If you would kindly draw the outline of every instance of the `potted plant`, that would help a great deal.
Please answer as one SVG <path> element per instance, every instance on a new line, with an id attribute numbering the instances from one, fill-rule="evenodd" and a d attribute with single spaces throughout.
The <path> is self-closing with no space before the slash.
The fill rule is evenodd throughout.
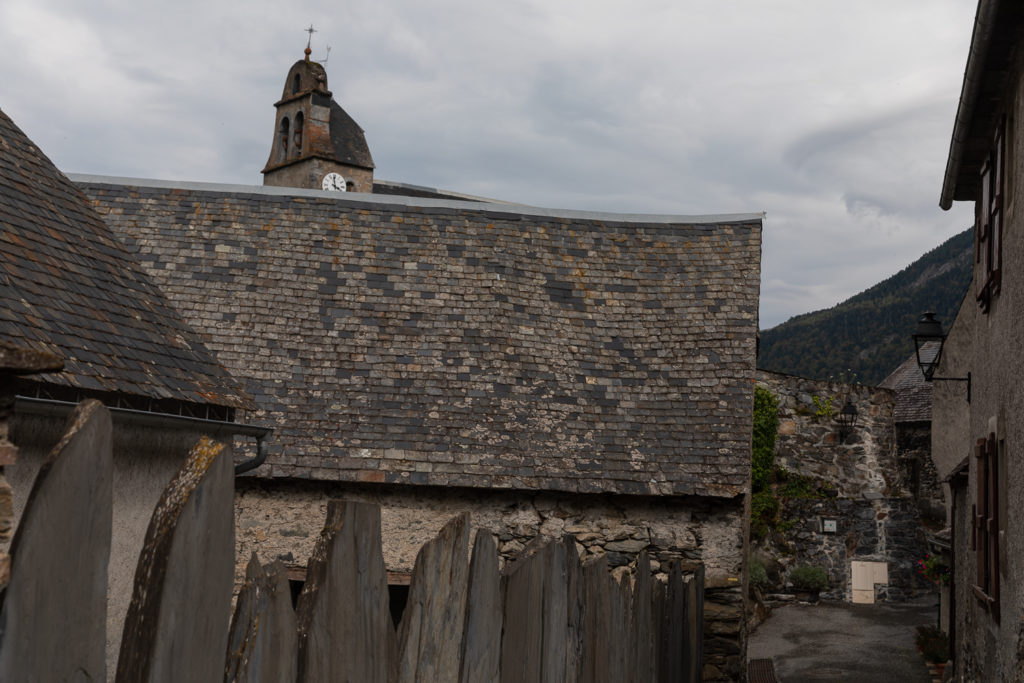
<path id="1" fill-rule="evenodd" d="M 923 559 L 917 561 L 917 572 L 927 580 L 938 587 L 949 583 L 950 570 L 948 566 L 941 557 L 929 554 Z"/>
<path id="2" fill-rule="evenodd" d="M 949 636 L 936 626 L 932 625 L 916 626 L 915 642 L 918 650 L 929 664 L 933 664 L 941 677 L 945 665 L 949 658 Z"/>
<path id="3" fill-rule="evenodd" d="M 820 567 L 808 565 L 800 565 L 790 571 L 789 580 L 794 590 L 800 598 L 815 602 L 818 598 L 818 594 L 828 586 L 828 574 Z"/>

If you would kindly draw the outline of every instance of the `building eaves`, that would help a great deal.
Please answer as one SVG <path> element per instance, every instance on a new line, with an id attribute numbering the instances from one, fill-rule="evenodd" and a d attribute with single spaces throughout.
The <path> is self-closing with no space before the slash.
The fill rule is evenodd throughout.
<path id="1" fill-rule="evenodd" d="M 1020 40 L 1021 31 L 1024 26 L 1024 4 L 1016 1 L 998 0 L 980 0 L 977 8 L 969 53 L 949 150 L 939 206 L 945 210 L 951 208 L 953 201 L 974 200 L 980 182 L 979 173 L 991 144 L 990 138 L 999 104 L 1005 89 L 1013 49 Z"/>

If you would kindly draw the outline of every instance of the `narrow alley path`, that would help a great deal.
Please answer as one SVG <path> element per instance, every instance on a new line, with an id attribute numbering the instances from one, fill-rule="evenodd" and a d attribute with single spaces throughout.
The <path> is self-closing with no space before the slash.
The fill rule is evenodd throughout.
<path id="1" fill-rule="evenodd" d="M 904 605 L 883 604 L 871 605 L 835 604 L 808 606 L 795 605 L 774 608 L 771 616 L 749 638 L 748 659 L 770 658 L 774 660 L 775 675 L 780 683 L 793 683 L 829 681 L 852 681 L 868 683 L 930 683 L 931 678 L 914 642 L 914 627 L 921 624 L 935 624 L 937 620 L 937 596 Z"/>

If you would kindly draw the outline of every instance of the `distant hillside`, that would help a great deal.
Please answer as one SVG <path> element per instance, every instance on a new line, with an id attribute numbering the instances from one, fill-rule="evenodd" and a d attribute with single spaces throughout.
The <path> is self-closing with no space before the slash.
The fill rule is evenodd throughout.
<path id="1" fill-rule="evenodd" d="M 761 332 L 758 368 L 818 379 L 826 379 L 853 371 L 858 381 L 872 385 L 881 381 L 914 351 L 911 335 L 922 312 L 934 310 L 948 331 L 970 281 L 973 255 L 973 230 L 969 229 L 950 239 L 895 275 L 832 308 L 797 316 L 775 327 Z"/>

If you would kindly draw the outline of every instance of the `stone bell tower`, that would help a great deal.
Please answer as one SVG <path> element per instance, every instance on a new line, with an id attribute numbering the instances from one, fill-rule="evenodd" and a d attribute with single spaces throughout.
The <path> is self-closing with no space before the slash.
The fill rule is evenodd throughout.
<path id="1" fill-rule="evenodd" d="M 304 59 L 295 63 L 288 73 L 281 99 L 275 103 L 276 113 L 275 131 L 268 161 L 263 170 L 265 185 L 372 193 L 374 164 L 361 128 L 333 99 L 328 89 L 326 72 L 321 64 L 310 61 L 311 49 L 307 46 Z"/>

